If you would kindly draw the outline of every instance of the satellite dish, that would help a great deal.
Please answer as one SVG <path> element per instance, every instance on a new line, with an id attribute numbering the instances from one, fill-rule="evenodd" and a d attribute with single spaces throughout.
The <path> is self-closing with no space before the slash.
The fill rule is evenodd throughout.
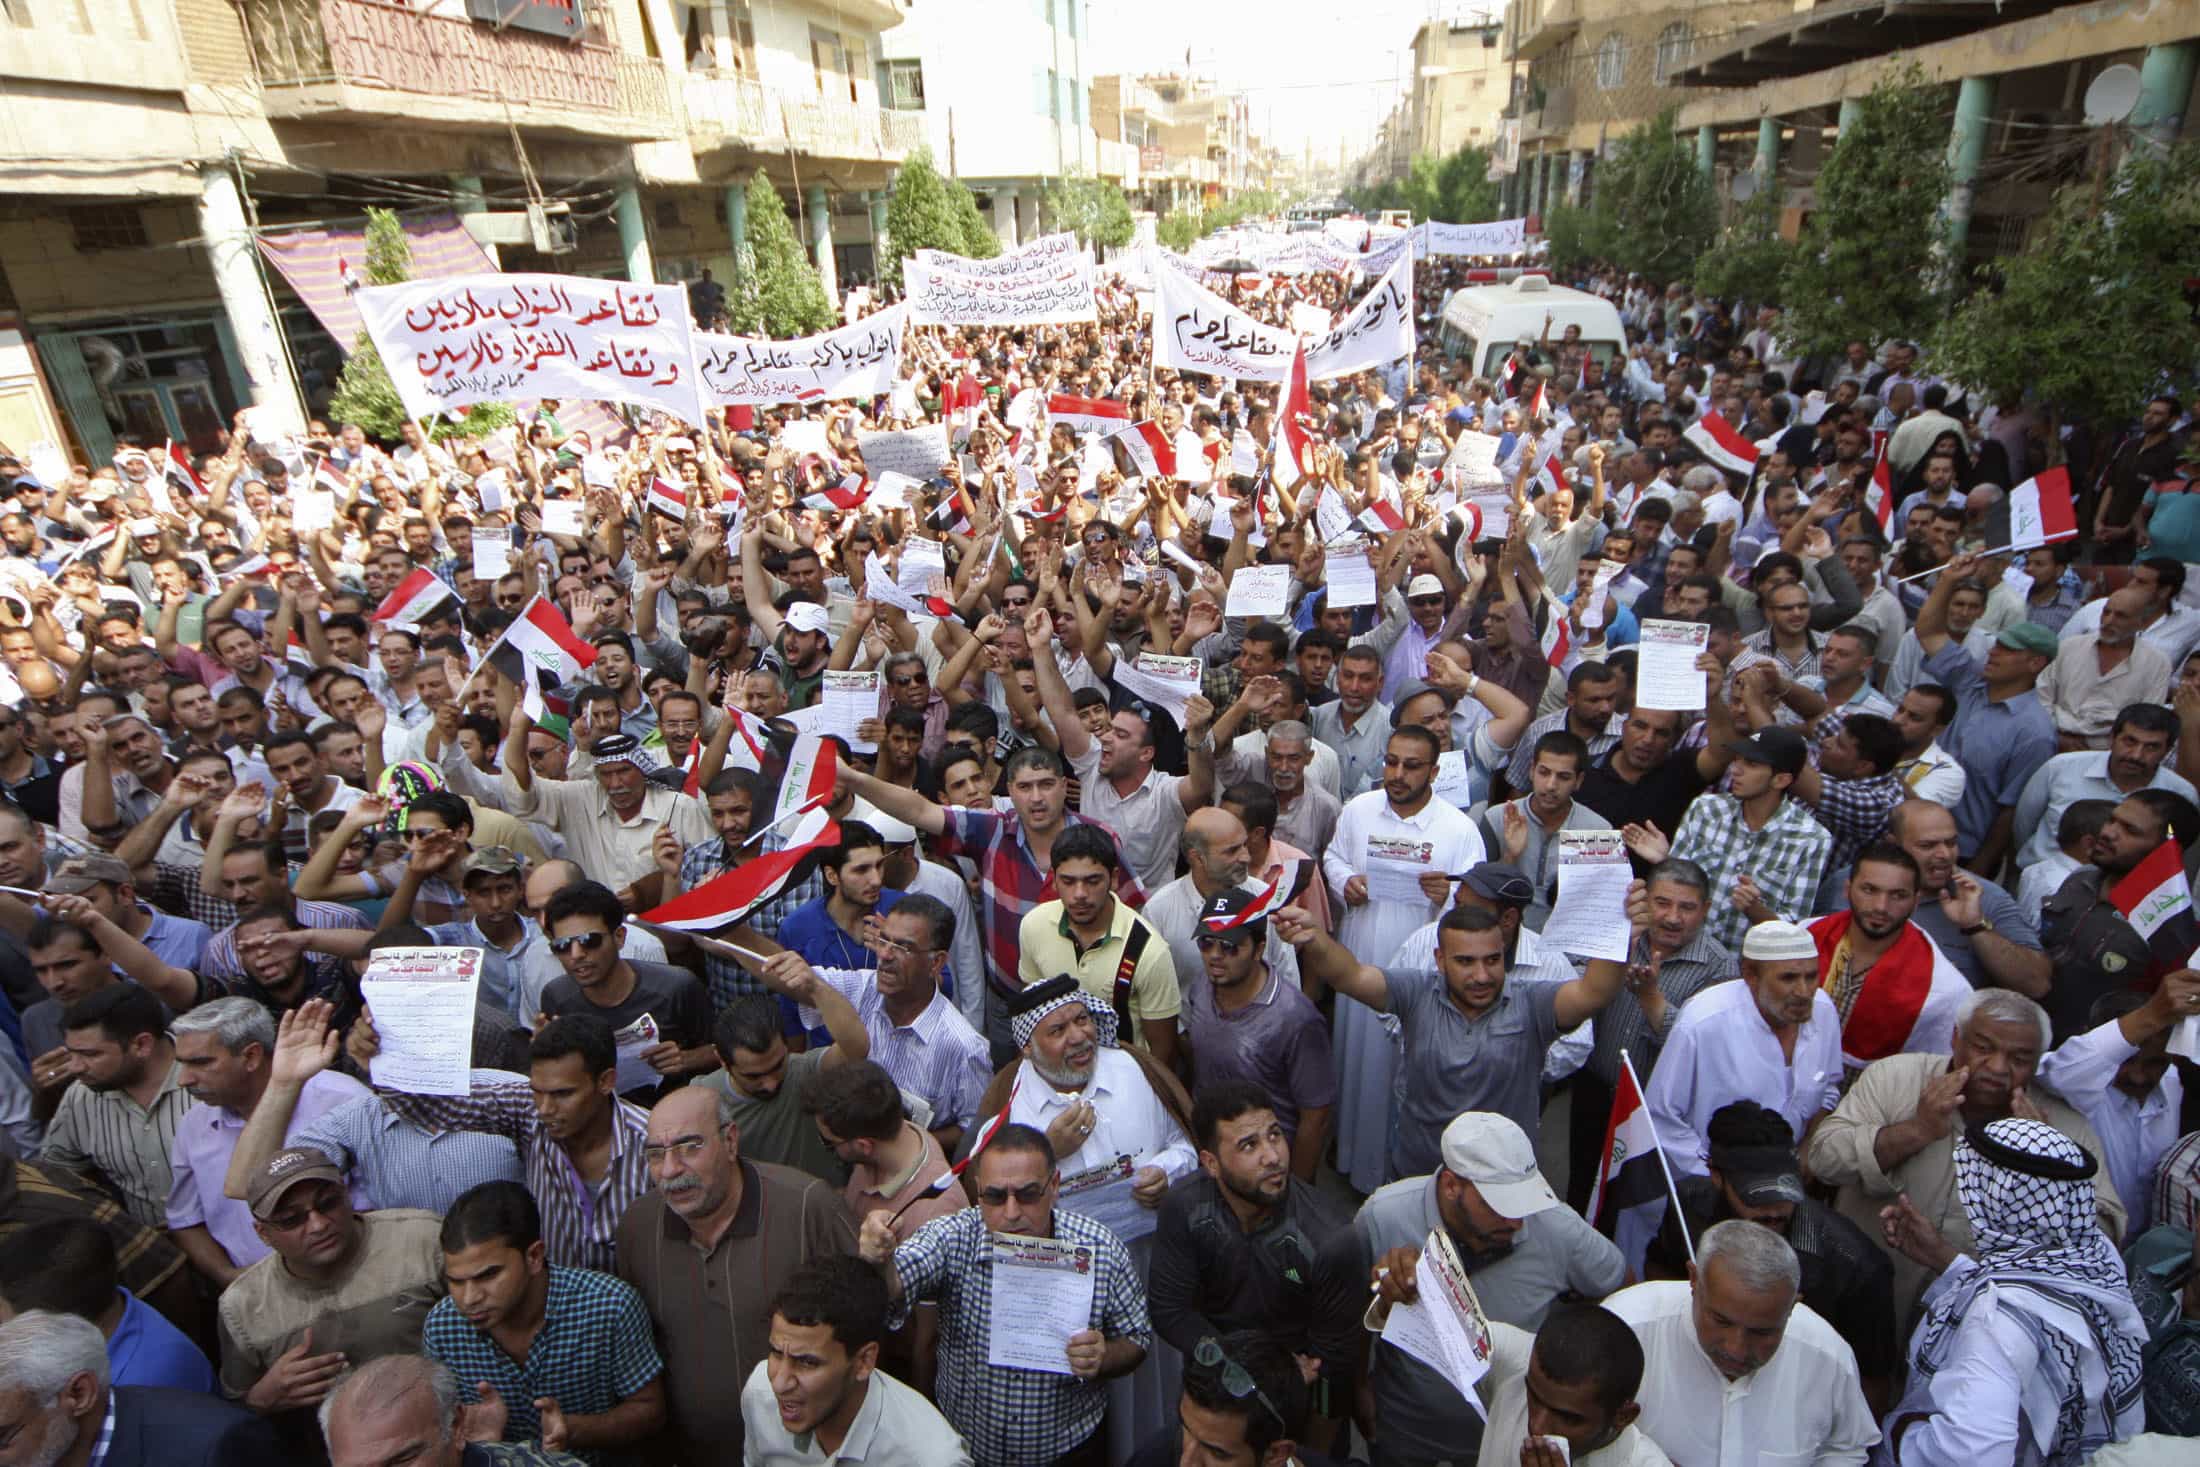
<path id="1" fill-rule="evenodd" d="M 2085 122 L 2090 125 L 2103 126 L 2121 122 L 2130 116 L 2142 96 L 2142 78 L 2138 69 L 2127 64 L 2116 64 L 2102 70 L 2088 86 L 2083 99 Z"/>
<path id="2" fill-rule="evenodd" d="M 1735 202 L 1746 203 L 1753 198 L 1759 187 L 1758 174 L 1753 170 L 1735 173 L 1730 184 L 1730 193 Z"/>

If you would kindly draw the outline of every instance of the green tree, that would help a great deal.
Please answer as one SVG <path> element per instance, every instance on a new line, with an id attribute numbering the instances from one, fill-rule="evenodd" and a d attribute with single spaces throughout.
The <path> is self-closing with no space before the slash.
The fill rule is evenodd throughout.
<path id="1" fill-rule="evenodd" d="M 1042 196 L 1042 209 L 1053 227 L 1070 231 L 1085 243 L 1108 248 L 1119 248 L 1131 242 L 1135 227 L 1129 204 L 1119 186 L 1083 173 L 1074 173 L 1049 183 Z"/>
<path id="2" fill-rule="evenodd" d="M 1922 72 L 1912 64 L 1882 78 L 1864 98 L 1824 164 L 1816 182 L 1816 206 L 1780 282 L 1779 295 L 1786 308 L 1781 333 L 1791 349 L 1806 355 L 1838 353 L 1850 340 L 1920 339 L 1932 333 L 1947 311 L 1949 291 L 1943 260 L 1946 235 L 1942 207 L 1951 179 L 1946 156 L 1948 125 L 1942 89 L 1927 85 Z"/>
<path id="3" fill-rule="evenodd" d="M 1780 237 L 1778 228 L 1781 203 L 1778 189 L 1762 186 L 1735 214 L 1712 245 L 1696 262 L 1691 278 L 1695 290 L 1729 302 L 1745 299 L 1758 304 L 1778 302 L 1781 276 L 1793 253 L 1793 247 Z"/>
<path id="4" fill-rule="evenodd" d="M 1717 227 L 1717 207 L 1711 184 L 1698 167 L 1692 146 L 1683 143 L 1675 132 L 1676 113 L 1670 109 L 1621 137 L 1596 174 L 1591 224 L 1585 241 L 1592 255 L 1662 282 L 1683 275 L 1711 243 Z"/>
<path id="5" fill-rule="evenodd" d="M 1200 211 L 1196 207 L 1180 206 L 1171 211 L 1158 222 L 1155 235 L 1161 244 L 1180 253 L 1186 250 L 1205 232 Z"/>
<path id="6" fill-rule="evenodd" d="M 2066 417 L 2093 420 L 2125 418 L 2156 389 L 2162 364 L 2200 361 L 2200 327 L 2185 289 L 2200 228 L 2200 144 L 2186 142 L 2165 155 L 2142 150 L 2127 157 L 2100 195 L 2090 181 L 2062 191 L 2025 251 L 1994 263 L 1982 288 L 1954 310 L 1930 339 L 1934 368 L 1997 399 L 2030 393 Z"/>
<path id="7" fill-rule="evenodd" d="M 375 345 L 362 329 L 340 375 L 329 405 L 329 415 L 340 423 L 356 423 L 369 435 L 384 442 L 395 441 L 408 415 Z M 393 285 L 408 282 L 412 266 L 409 243 L 395 211 L 368 208 L 365 235 L 364 282 L 371 287 Z M 505 403 L 476 404 L 455 419 L 440 414 L 431 420 L 430 431 L 434 438 L 483 435 L 514 421 L 515 411 Z"/>
<path id="8" fill-rule="evenodd" d="M 928 149 L 919 148 L 900 166 L 890 192 L 887 210 L 888 248 L 878 274 L 882 280 L 899 287 L 902 262 L 918 249 L 933 249 L 959 254 L 966 253 L 963 227 L 947 181 L 937 170 Z"/>
<path id="9" fill-rule="evenodd" d="M 949 179 L 946 186 L 960 242 L 953 252 L 975 259 L 991 258 L 1001 253 L 1001 245 L 991 226 L 984 217 L 971 190 L 958 179 Z"/>
<path id="10" fill-rule="evenodd" d="M 736 331 L 746 334 L 786 338 L 819 332 L 832 326 L 838 318 L 776 189 L 767 176 L 759 170 L 747 185 L 746 227 L 738 281 L 728 293 L 729 314 Z"/>
<path id="11" fill-rule="evenodd" d="M 1601 258 L 1601 252 L 1596 236 L 1598 222 L 1592 210 L 1562 203 L 1550 207 L 1541 218 L 1548 249 L 1548 263 L 1557 270 L 1569 270 Z"/>

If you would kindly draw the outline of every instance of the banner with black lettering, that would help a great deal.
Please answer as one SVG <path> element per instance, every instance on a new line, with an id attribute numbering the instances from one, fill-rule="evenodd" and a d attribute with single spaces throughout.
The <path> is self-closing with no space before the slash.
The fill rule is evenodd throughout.
<path id="1" fill-rule="evenodd" d="M 708 402 L 715 406 L 758 406 L 880 396 L 888 392 L 899 371 L 907 309 L 899 305 L 850 325 L 814 336 L 785 341 L 698 332 L 693 334 L 696 363 Z"/>

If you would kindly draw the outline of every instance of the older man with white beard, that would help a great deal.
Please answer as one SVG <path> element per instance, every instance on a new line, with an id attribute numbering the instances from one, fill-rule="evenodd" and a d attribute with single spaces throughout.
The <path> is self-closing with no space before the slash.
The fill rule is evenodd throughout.
<path id="1" fill-rule="evenodd" d="M 1091 1000 L 1076 979 L 1065 974 L 1025 988 L 1010 1001 L 1010 1018 L 1022 1059 L 1013 1070 L 1007 1120 L 1043 1131 L 1059 1160 L 1061 1208 L 1101 1221 L 1125 1244 L 1141 1279 L 1149 1270 L 1156 1213 L 1170 1185 L 1197 1170 L 1197 1156 L 1176 1082 L 1144 1056 L 1116 1044 L 1116 1014 Z M 1108 1417 L 1111 1445 L 1137 1442 L 1171 1418 L 1177 1400 L 1181 1358 L 1158 1338 L 1146 1359 L 1131 1375 L 1111 1382 Z"/>

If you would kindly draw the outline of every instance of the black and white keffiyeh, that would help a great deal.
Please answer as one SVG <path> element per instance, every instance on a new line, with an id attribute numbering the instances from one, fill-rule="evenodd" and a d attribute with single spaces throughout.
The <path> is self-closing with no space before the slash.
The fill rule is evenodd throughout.
<path id="1" fill-rule="evenodd" d="M 2144 1325 L 2130 1297 L 2124 1264 L 2097 1221 L 2092 1157 L 2071 1139 L 2042 1122 L 2011 1118 L 1994 1122 L 1956 1142 L 1954 1154 L 1958 1192 L 1976 1237 L 1975 1266 L 1931 1298 L 1912 1340 L 1913 1392 L 1950 1363 L 1960 1327 L 1974 1307 L 1990 1310 L 2025 1331 L 2037 1349 L 2038 1367 L 2020 1386 L 2022 1435 L 2017 1460 L 2061 1467 L 2083 1463 L 2099 1448 L 2140 1428 Z"/>

